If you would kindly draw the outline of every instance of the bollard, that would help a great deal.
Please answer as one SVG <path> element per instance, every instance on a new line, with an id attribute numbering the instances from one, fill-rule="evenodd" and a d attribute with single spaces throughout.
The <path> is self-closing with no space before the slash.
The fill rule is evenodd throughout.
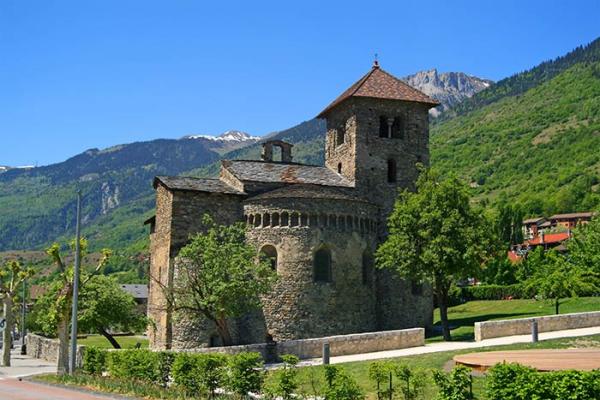
<path id="1" fill-rule="evenodd" d="M 323 365 L 327 365 L 330 364 L 330 347 L 329 343 L 323 343 L 322 352 L 322 361 Z"/>
<path id="2" fill-rule="evenodd" d="M 531 333 L 532 331 L 532 342 L 534 343 L 538 342 L 538 323 L 536 319 L 532 320 Z"/>

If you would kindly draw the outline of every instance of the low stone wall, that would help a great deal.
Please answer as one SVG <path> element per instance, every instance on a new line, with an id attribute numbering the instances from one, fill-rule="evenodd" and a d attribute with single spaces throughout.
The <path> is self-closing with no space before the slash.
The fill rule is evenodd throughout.
<path id="1" fill-rule="evenodd" d="M 318 338 L 294 340 L 270 344 L 258 344 L 224 347 L 202 348 L 194 349 L 188 351 L 203 353 L 210 353 L 214 352 L 232 354 L 243 352 L 258 352 L 267 360 L 271 361 L 283 354 L 293 354 L 302 359 L 322 357 L 323 343 L 330 343 L 330 356 L 339 356 L 374 352 L 423 346 L 425 341 L 425 332 L 423 328 L 414 328 L 412 329 L 375 332 L 333 336 Z"/>
<path id="2" fill-rule="evenodd" d="M 34 334 L 28 333 L 26 336 L 26 351 L 28 356 L 52 362 L 57 362 L 58 356 L 59 343 L 57 339 L 48 338 Z M 78 346 L 76 361 L 77 367 L 81 367 L 82 363 L 82 356 L 86 346 Z"/>
<path id="3" fill-rule="evenodd" d="M 531 334 L 532 324 L 533 320 L 536 320 L 538 324 L 538 332 L 546 332 L 571 329 L 575 329 L 600 326 L 600 312 L 585 312 L 581 313 L 577 313 L 518 319 L 481 322 L 474 323 L 475 341 L 479 341 L 492 338 L 517 335 Z"/>

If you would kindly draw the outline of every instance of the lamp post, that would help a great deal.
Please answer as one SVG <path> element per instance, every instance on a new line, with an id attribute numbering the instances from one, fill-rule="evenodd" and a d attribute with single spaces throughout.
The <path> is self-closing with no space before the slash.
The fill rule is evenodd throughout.
<path id="1" fill-rule="evenodd" d="M 76 366 L 77 348 L 77 323 L 78 301 L 79 282 L 80 270 L 80 232 L 81 210 L 81 191 L 77 190 L 77 204 L 76 227 L 75 262 L 74 268 L 73 285 L 72 308 L 71 335 L 71 346 L 69 368 L 69 373 L 74 374 Z"/>
<path id="2" fill-rule="evenodd" d="M 21 345 L 21 355 L 25 355 L 26 353 L 26 346 L 25 342 L 26 332 L 26 290 L 27 280 L 25 279 L 23 280 L 22 297 L 22 307 L 21 340 L 22 344 Z"/>

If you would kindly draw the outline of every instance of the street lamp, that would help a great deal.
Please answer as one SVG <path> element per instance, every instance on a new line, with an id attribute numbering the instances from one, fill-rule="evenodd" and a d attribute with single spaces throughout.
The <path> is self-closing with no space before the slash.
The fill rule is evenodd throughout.
<path id="1" fill-rule="evenodd" d="M 71 333 L 71 347 L 69 369 L 69 374 L 74 374 L 76 366 L 77 346 L 77 323 L 78 301 L 79 282 L 80 270 L 80 233 L 81 211 L 81 191 L 77 190 L 77 204 L 76 227 L 76 236 L 75 259 L 73 283 L 72 310 Z"/>

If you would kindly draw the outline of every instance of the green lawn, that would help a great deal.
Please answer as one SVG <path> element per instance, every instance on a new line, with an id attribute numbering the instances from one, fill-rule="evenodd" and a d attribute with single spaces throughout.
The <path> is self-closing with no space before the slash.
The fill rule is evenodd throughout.
<path id="1" fill-rule="evenodd" d="M 412 367 L 422 368 L 427 370 L 444 368 L 455 355 L 476 352 L 504 350 L 532 349 L 600 347 L 600 334 L 576 338 L 566 338 L 543 341 L 536 343 L 527 343 L 457 351 L 434 353 L 387 360 L 396 363 L 403 363 Z M 368 377 L 368 367 L 374 361 L 363 361 L 351 363 L 340 364 L 345 370 L 352 375 L 367 394 L 369 400 L 376 399 L 374 391 L 375 387 Z M 300 368 L 300 380 L 302 384 L 302 391 L 311 395 L 311 376 L 316 377 L 315 384 L 320 388 L 323 384 L 323 375 L 322 366 Z M 473 388 L 478 400 L 482 398 L 485 381 L 483 377 L 474 377 Z M 437 390 L 431 381 L 427 387 L 425 399 L 434 399 Z"/>
<path id="2" fill-rule="evenodd" d="M 148 339 L 143 336 L 115 336 L 115 338 L 122 348 L 134 348 L 138 342 L 141 343 L 142 348 L 148 348 Z M 112 346 L 107 339 L 100 335 L 88 335 L 86 338 L 78 340 L 78 344 L 88 346 L 92 346 L 100 348 L 112 348 Z"/>
<path id="3" fill-rule="evenodd" d="M 472 301 L 461 305 L 449 308 L 449 317 L 453 340 L 474 340 L 474 323 L 482 321 L 521 318 L 554 314 L 554 306 L 551 302 L 531 300 L 525 300 Z M 560 313 L 566 313 L 592 311 L 600 311 L 600 297 L 581 297 L 561 300 Z M 441 341 L 441 327 L 439 319 L 439 309 L 436 309 L 434 315 L 434 332 L 428 335 L 427 342 Z"/>

